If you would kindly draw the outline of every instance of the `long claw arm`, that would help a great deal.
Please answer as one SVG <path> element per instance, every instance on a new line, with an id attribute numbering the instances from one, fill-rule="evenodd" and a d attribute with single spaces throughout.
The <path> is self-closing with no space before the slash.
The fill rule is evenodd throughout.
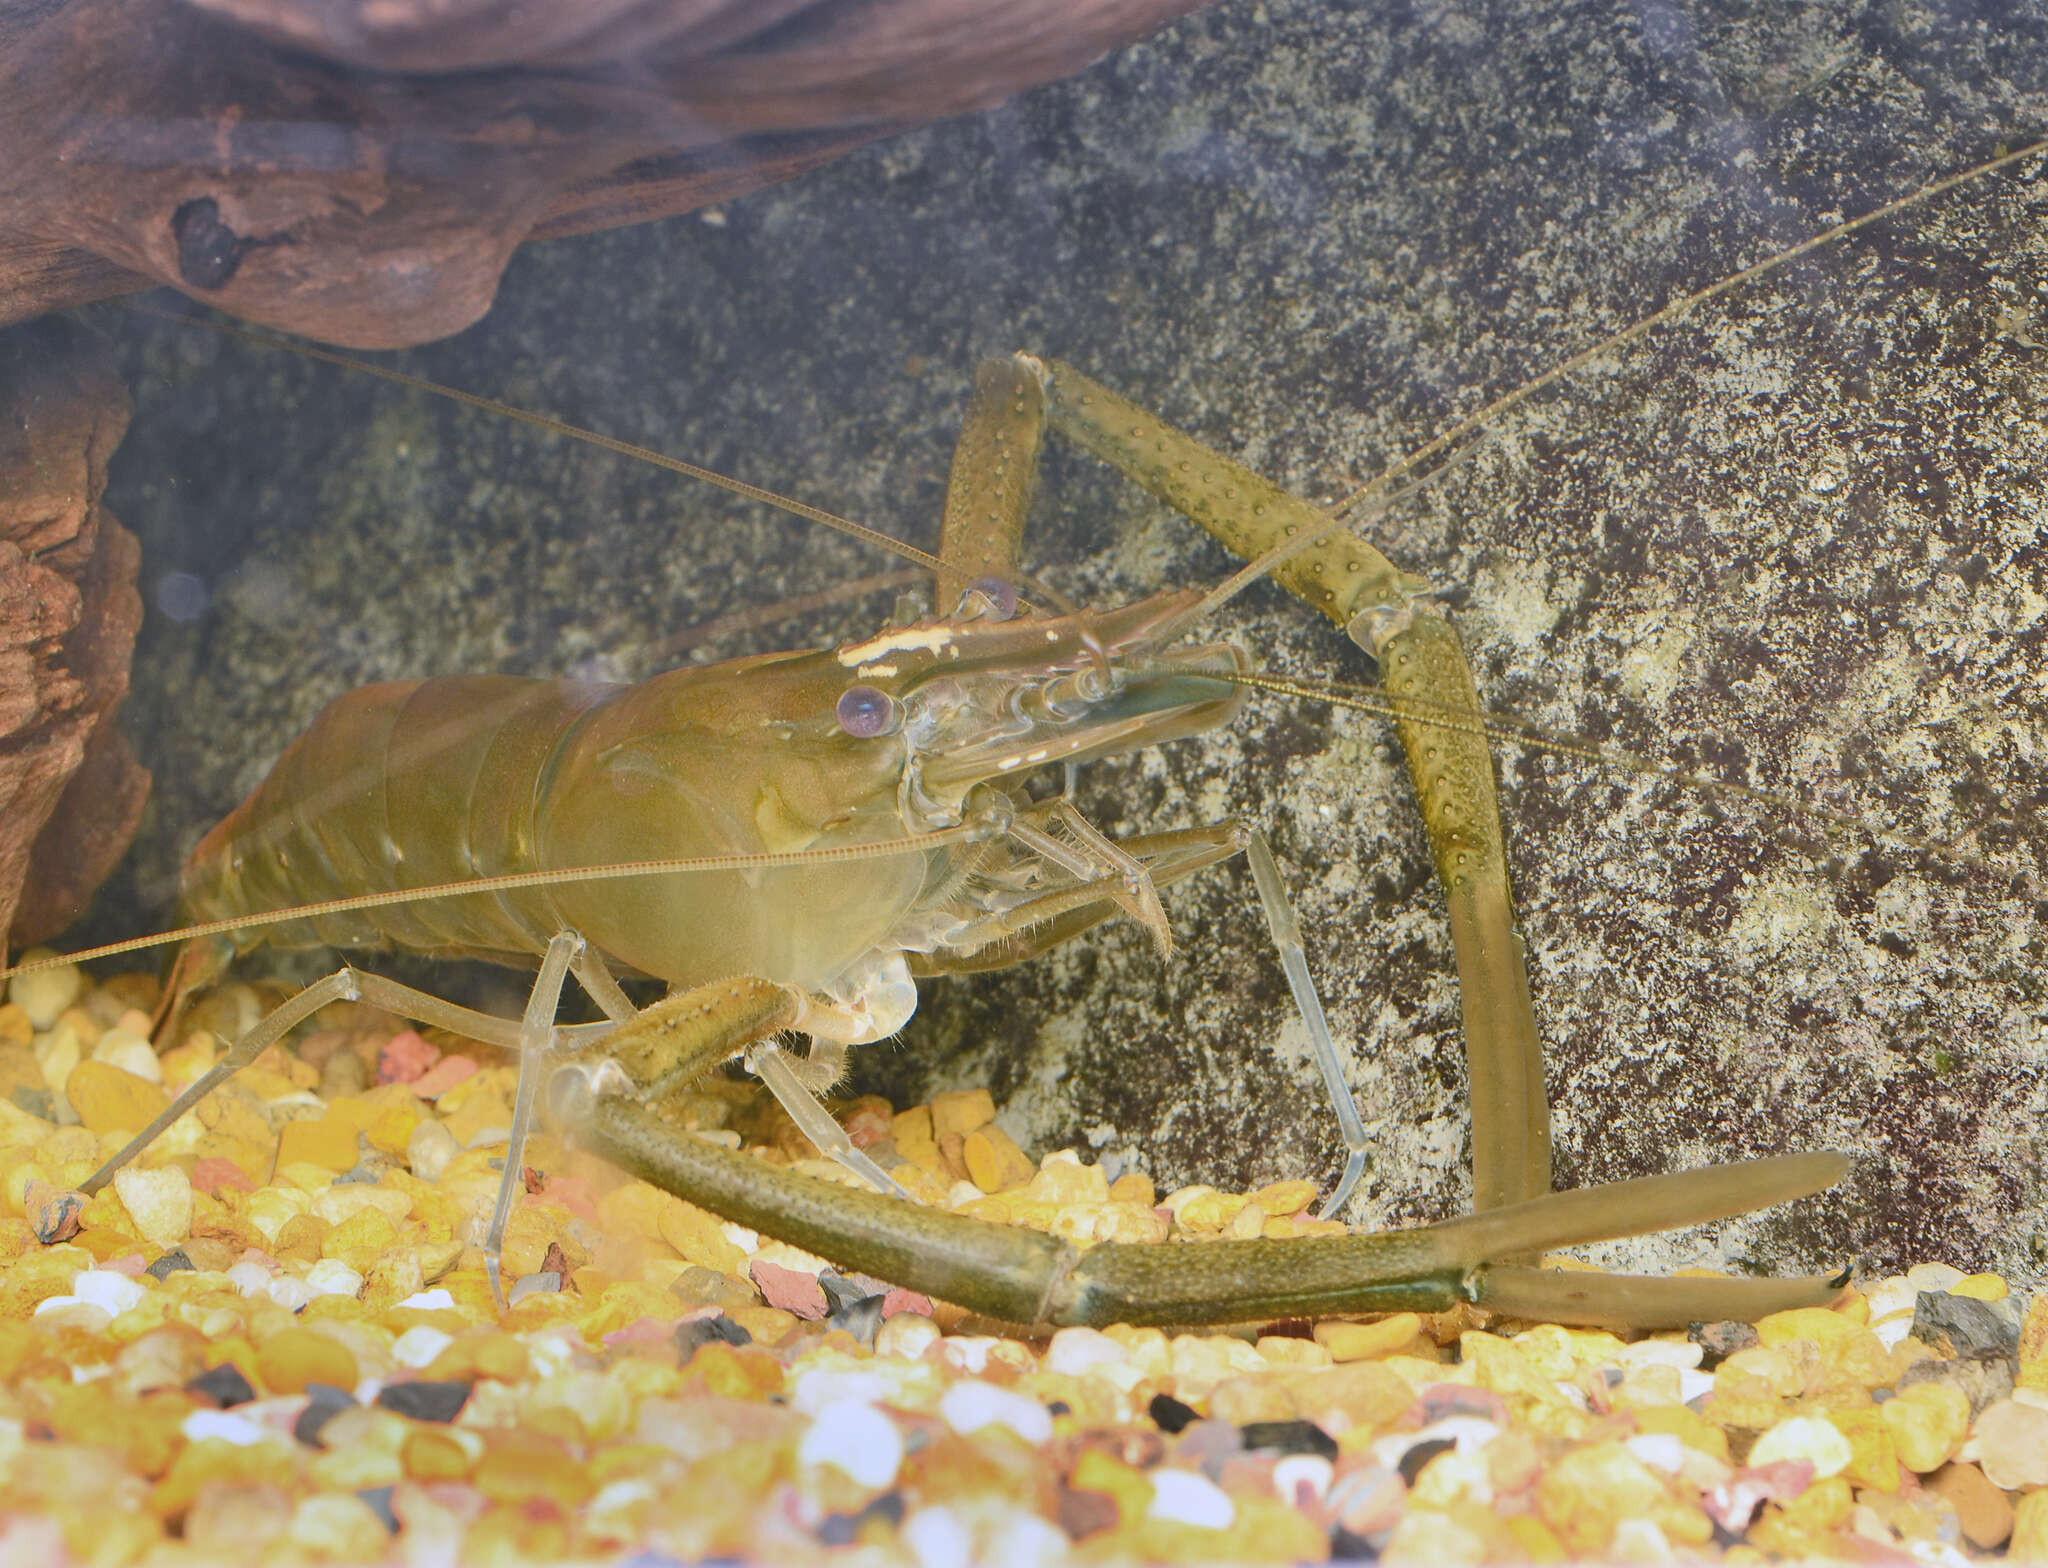
<path id="1" fill-rule="evenodd" d="M 1492 1259 L 1565 1238 L 1575 1244 L 1721 1217 L 1756 1193 L 1800 1194 L 1835 1179 L 1845 1164 L 1837 1155 L 1765 1161 L 1540 1198 L 1517 1207 L 1508 1226 L 1492 1213 L 1413 1231 L 1290 1240 L 1144 1245 L 1105 1243 L 1083 1251 L 1051 1235 L 901 1203 L 871 1193 L 819 1183 L 690 1137 L 681 1137 L 628 1096 L 605 1093 L 582 1067 L 568 1067 L 584 1090 L 562 1094 L 589 1146 L 612 1162 L 678 1196 L 849 1267 L 937 1296 L 991 1317 L 1024 1324 L 1200 1324 L 1331 1313 L 1446 1309 L 1461 1300 L 1487 1302 Z M 1690 1321 L 1697 1300 L 1625 1296 L 1620 1314 L 1599 1300 L 1601 1274 L 1564 1275 L 1585 1297 L 1556 1292 L 1561 1321 L 1611 1322 L 1619 1315 L 1644 1328 Z M 1738 1283 L 1776 1307 L 1826 1304 L 1836 1287 L 1827 1279 Z M 1521 1271 L 1510 1271 L 1503 1294 L 1525 1289 Z"/>
<path id="2" fill-rule="evenodd" d="M 1379 662 L 1388 691 L 1426 704 L 1432 716 L 1448 708 L 1474 717 L 1469 731 L 1404 716 L 1396 720 L 1447 903 L 1457 954 L 1473 1121 L 1474 1208 L 1498 1208 L 1547 1191 L 1550 1183 L 1549 1121 L 1540 1044 L 1512 910 L 1489 753 L 1476 688 L 1454 630 L 1427 602 L 1426 587 L 1361 539 L 1341 530 L 1282 563 L 1273 575 L 1290 592 L 1335 622 Z M 1051 427 L 1103 460 L 1241 555 L 1250 559 L 1300 533 L 1327 530 L 1330 515 L 1212 450 L 1068 365 L 1019 356 L 1046 377 Z"/>

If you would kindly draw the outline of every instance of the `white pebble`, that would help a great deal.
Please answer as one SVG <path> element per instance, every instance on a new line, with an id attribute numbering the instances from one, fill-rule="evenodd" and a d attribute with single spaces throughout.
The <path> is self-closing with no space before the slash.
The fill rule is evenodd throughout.
<path id="1" fill-rule="evenodd" d="M 249 1446 L 264 1440 L 270 1434 L 263 1427 L 231 1410 L 193 1410 L 181 1423 L 181 1433 L 187 1440 L 196 1441 L 206 1438 L 218 1438 L 236 1446 Z"/>
<path id="2" fill-rule="evenodd" d="M 452 1336 L 428 1325 L 420 1324 L 405 1330 L 392 1344 L 391 1353 L 399 1365 L 414 1369 L 424 1368 L 433 1362 L 453 1341 Z"/>
<path id="3" fill-rule="evenodd" d="M 830 1406 L 846 1402 L 872 1403 L 886 1399 L 890 1392 L 889 1383 L 879 1371 L 868 1369 L 813 1367 L 799 1372 L 791 1390 L 791 1406 L 801 1414 L 815 1415 Z"/>
<path id="4" fill-rule="evenodd" d="M 1638 1434 L 1627 1439 L 1625 1446 L 1649 1467 L 1670 1474 L 1677 1474 L 1683 1467 L 1686 1456 L 1686 1445 L 1676 1435 L 1668 1433 Z"/>
<path id="5" fill-rule="evenodd" d="M 1847 1467 L 1854 1455 L 1847 1437 L 1833 1423 L 1818 1417 L 1794 1416 L 1780 1421 L 1761 1435 L 1753 1446 L 1747 1464 L 1752 1469 L 1783 1459 L 1804 1459 L 1813 1462 L 1816 1480 L 1834 1476 Z"/>
<path id="6" fill-rule="evenodd" d="M 243 1260 L 232 1265 L 227 1271 L 226 1278 L 243 1297 L 252 1297 L 262 1292 L 272 1279 L 272 1272 L 265 1264 L 252 1260 Z"/>
<path id="7" fill-rule="evenodd" d="M 985 1336 L 952 1336 L 945 1339 L 942 1354 L 947 1364 L 957 1370 L 977 1376 L 986 1369 L 988 1354 L 1000 1343 L 996 1338 Z"/>
<path id="8" fill-rule="evenodd" d="M 402 1309 L 429 1310 L 444 1310 L 453 1309 L 455 1305 L 451 1292 L 441 1286 L 413 1294 L 398 1305 Z"/>
<path id="9" fill-rule="evenodd" d="M 59 1295 L 46 1298 L 37 1305 L 33 1315 L 37 1318 L 51 1317 L 60 1320 L 49 1327 L 74 1326 L 94 1331 L 104 1330 L 112 1321 L 112 1316 L 101 1306 L 72 1295 Z"/>
<path id="10" fill-rule="evenodd" d="M 76 1298 L 100 1307 L 115 1318 L 140 1305 L 148 1294 L 132 1277 L 109 1270 L 93 1269 L 79 1272 L 72 1281 L 72 1293 Z"/>
<path id="11" fill-rule="evenodd" d="M 1683 1371 L 1698 1368 L 1703 1357 L 1703 1347 L 1695 1342 L 1658 1339 L 1650 1339 L 1618 1347 L 1611 1356 L 1612 1363 L 1626 1372 L 1649 1366 L 1673 1366 Z"/>
<path id="12" fill-rule="evenodd" d="M 305 1277 L 305 1285 L 313 1295 L 337 1295 L 355 1297 L 363 1287 L 363 1276 L 337 1259 L 324 1259 L 310 1267 Z"/>
<path id="13" fill-rule="evenodd" d="M 411 1172 L 425 1182 L 437 1181 L 460 1150 L 454 1135 L 438 1120 L 428 1118 L 422 1120 L 414 1129 L 408 1141 L 406 1159 Z"/>
<path id="14" fill-rule="evenodd" d="M 1914 1266 L 1908 1270 L 1905 1278 L 1916 1292 L 1946 1292 L 1966 1276 L 1963 1271 L 1950 1265 L 1938 1263 L 1923 1263 Z"/>
<path id="15" fill-rule="evenodd" d="M 1152 1472 L 1153 1494 L 1148 1512 L 1150 1516 L 1210 1529 L 1226 1529 L 1234 1522 L 1235 1510 L 1230 1497 L 1206 1477 L 1187 1470 L 1164 1468 Z"/>
<path id="16" fill-rule="evenodd" d="M 276 1304 L 294 1313 L 302 1309 L 313 1299 L 315 1294 L 302 1279 L 287 1274 L 270 1279 L 262 1288 L 263 1293 Z"/>
<path id="17" fill-rule="evenodd" d="M 879 1490 L 893 1483 L 904 1454 L 904 1440 L 893 1422 L 870 1404 L 855 1400 L 842 1400 L 819 1408 L 798 1446 L 798 1464 L 811 1467 L 832 1465 L 863 1486 Z"/>
<path id="18" fill-rule="evenodd" d="M 189 1235 L 194 1209 L 194 1194 L 189 1177 L 182 1167 L 172 1165 L 146 1170 L 131 1165 L 116 1171 L 112 1183 L 116 1194 L 142 1238 L 164 1251 L 176 1246 Z"/>
<path id="19" fill-rule="evenodd" d="M 83 972 L 74 964 L 62 964 L 46 970 L 16 975 L 9 983 L 8 998 L 26 1011 L 33 1029 L 39 1032 L 50 1029 L 65 1010 L 73 1005 L 83 990 L 85 979 Z M 54 956 L 50 949 L 34 948 L 20 955 L 18 962 L 27 963 Z"/>
<path id="20" fill-rule="evenodd" d="M 899 1312 L 883 1322 L 876 1335 L 875 1356 L 908 1360 L 918 1360 L 930 1346 L 942 1337 L 942 1332 L 931 1318 L 915 1312 Z"/>
<path id="21" fill-rule="evenodd" d="M 942 1506 L 921 1508 L 908 1517 L 900 1528 L 899 1538 L 912 1553 L 920 1568 L 956 1568 L 974 1560 L 973 1541 L 965 1524 L 952 1509 Z"/>
<path id="22" fill-rule="evenodd" d="M 146 1040 L 117 1028 L 108 1030 L 96 1043 L 91 1054 L 92 1060 L 118 1068 L 154 1084 L 161 1084 L 163 1080 L 160 1061 L 155 1051 Z"/>
<path id="23" fill-rule="evenodd" d="M 1713 1374 L 1695 1369 L 1683 1368 L 1679 1372 L 1680 1388 L 1680 1402 L 1689 1405 L 1696 1399 L 1703 1398 L 1714 1391 L 1715 1379 Z"/>
<path id="24" fill-rule="evenodd" d="M 939 1402 L 939 1413 L 956 1432 L 965 1436 L 990 1425 L 1004 1426 L 1035 1447 L 1052 1437 L 1052 1418 L 1044 1406 L 1026 1396 L 979 1380 L 967 1379 L 952 1385 Z"/>
<path id="25" fill-rule="evenodd" d="M 758 1232 L 735 1222 L 726 1221 L 720 1225 L 721 1236 L 745 1254 L 751 1256 L 757 1252 L 761 1244 Z M 735 1147 L 737 1147 L 737 1135 L 735 1135 Z"/>
<path id="26" fill-rule="evenodd" d="M 1097 1330 L 1083 1327 L 1063 1328 L 1053 1335 L 1045 1353 L 1043 1363 L 1043 1370 L 1079 1377 L 1098 1366 L 1122 1364 L 1130 1359 L 1127 1348 Z"/>
<path id="27" fill-rule="evenodd" d="M 1325 1496 L 1333 1479 L 1334 1467 L 1330 1460 L 1318 1454 L 1297 1453 L 1285 1456 L 1275 1463 L 1272 1478 L 1275 1492 L 1281 1501 L 1290 1506 L 1298 1506 L 1302 1489 L 1306 1487 L 1310 1498 L 1319 1503 Z"/>
<path id="28" fill-rule="evenodd" d="M 1910 1317 L 1916 1303 L 1917 1292 L 1909 1280 L 1902 1276 L 1891 1276 L 1879 1282 L 1866 1293 L 1868 1308 L 1873 1323 L 1895 1313 L 1904 1312 Z"/>

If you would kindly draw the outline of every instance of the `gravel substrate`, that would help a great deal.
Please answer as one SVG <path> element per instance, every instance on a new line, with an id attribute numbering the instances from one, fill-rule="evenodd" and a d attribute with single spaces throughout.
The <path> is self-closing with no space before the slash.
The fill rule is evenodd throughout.
<path id="1" fill-rule="evenodd" d="M 1623 1560 L 2048 1560 L 2048 1298 L 2027 1306 L 1998 1279 L 1930 1263 L 1848 1293 L 1841 1305 L 1639 1339 L 1446 1313 L 1172 1336 L 1153 1329 L 1064 1330 L 1036 1343 L 995 1336 L 948 1307 L 766 1240 L 541 1137 L 530 1146 L 504 1257 L 512 1309 L 494 1310 L 472 1233 L 494 1194 L 514 1075 L 480 1046 L 411 1031 L 366 1008 L 334 1007 L 215 1096 L 92 1199 L 75 1188 L 268 1001 L 238 985 L 204 999 L 181 1043 L 159 1058 L 145 1039 L 155 981 L 58 969 L 16 978 L 0 1014 L 0 1562 L 161 1563 L 695 1561 L 986 1563 Z M 1160 1196 L 1147 1177 L 1054 1153 L 1034 1163 L 1001 1131 L 986 1093 L 963 1093 L 900 1112 L 871 1097 L 837 1107 L 851 1134 L 923 1201 L 1091 1242 L 1317 1234 L 1311 1182 L 1288 1180 L 1242 1196 L 1196 1187 Z M 684 1108 L 697 1132 L 834 1179 L 777 1109 L 747 1084 L 715 1081 Z"/>

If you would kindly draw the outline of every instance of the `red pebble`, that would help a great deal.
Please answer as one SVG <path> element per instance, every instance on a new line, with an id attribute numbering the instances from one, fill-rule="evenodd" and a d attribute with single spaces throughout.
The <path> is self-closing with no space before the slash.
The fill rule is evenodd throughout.
<path id="1" fill-rule="evenodd" d="M 392 1037 L 381 1047 L 378 1058 L 378 1083 L 383 1084 L 397 1083 L 414 1084 L 443 1058 L 439 1048 L 428 1042 L 415 1030 L 406 1030 Z"/>
<path id="2" fill-rule="evenodd" d="M 801 1319 L 820 1320 L 827 1315 L 828 1303 L 822 1286 L 814 1275 L 754 1259 L 749 1266 L 750 1276 L 769 1306 L 792 1312 Z"/>
<path id="3" fill-rule="evenodd" d="M 210 1197 L 217 1196 L 224 1187 L 248 1192 L 256 1191 L 256 1185 L 246 1173 L 232 1161 L 222 1157 L 205 1157 L 196 1163 L 190 1175 L 191 1183 L 194 1189 Z"/>
<path id="4" fill-rule="evenodd" d="M 410 1083 L 413 1093 L 424 1099 L 434 1099 L 473 1075 L 479 1069 L 475 1059 L 464 1056 L 444 1056 Z"/>
<path id="5" fill-rule="evenodd" d="M 903 1288 L 893 1288 L 886 1292 L 881 1309 L 883 1320 L 905 1312 L 928 1317 L 933 1315 L 933 1306 L 929 1297 Z"/>
<path id="6" fill-rule="evenodd" d="M 667 1319 L 652 1317 L 642 1317 L 624 1327 L 603 1335 L 603 1344 L 607 1349 L 643 1344 L 664 1344 L 672 1339 L 679 1319 Z"/>
<path id="7" fill-rule="evenodd" d="M 594 1226 L 598 1220 L 594 1197 L 587 1179 L 577 1176 L 566 1176 L 550 1173 L 535 1195 L 541 1203 L 558 1205 Z"/>
<path id="8" fill-rule="evenodd" d="M 1710 1519 L 1732 1535 L 1741 1536 L 1760 1509 L 1766 1502 L 1789 1503 L 1814 1482 L 1816 1466 L 1808 1459 L 1786 1459 L 1740 1471 L 1702 1496 L 1701 1504 Z"/>

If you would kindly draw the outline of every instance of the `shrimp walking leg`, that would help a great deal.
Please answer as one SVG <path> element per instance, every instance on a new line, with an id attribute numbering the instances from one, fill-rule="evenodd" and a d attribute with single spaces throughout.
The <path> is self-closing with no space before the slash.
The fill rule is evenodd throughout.
<path id="1" fill-rule="evenodd" d="M 219 1062 L 191 1084 L 164 1111 L 90 1177 L 80 1189 L 88 1195 L 98 1191 L 165 1130 L 297 1026 L 331 1002 L 357 1000 L 500 1047 L 515 1049 L 519 1047 L 519 1024 L 465 1007 L 346 965 L 334 973 L 312 983 L 262 1018 L 232 1045 Z"/>
<path id="2" fill-rule="evenodd" d="M 1519 934 L 1515 928 L 1492 772 L 1476 688 L 1455 632 L 1427 600 L 1426 587 L 1361 540 L 1339 532 L 1280 564 L 1274 575 L 1289 591 L 1333 620 L 1380 664 L 1387 691 L 1435 714 L 1451 709 L 1472 716 L 1471 732 L 1408 718 L 1396 719 L 1449 910 L 1458 963 L 1473 1124 L 1474 1207 L 1482 1210 L 1514 1203 L 1549 1190 L 1549 1121 L 1542 1063 Z M 1062 363 L 1036 360 L 1046 381 L 1051 427 L 1105 461 L 1244 557 L 1258 556 L 1295 533 L 1328 528 L 1329 516 Z"/>

